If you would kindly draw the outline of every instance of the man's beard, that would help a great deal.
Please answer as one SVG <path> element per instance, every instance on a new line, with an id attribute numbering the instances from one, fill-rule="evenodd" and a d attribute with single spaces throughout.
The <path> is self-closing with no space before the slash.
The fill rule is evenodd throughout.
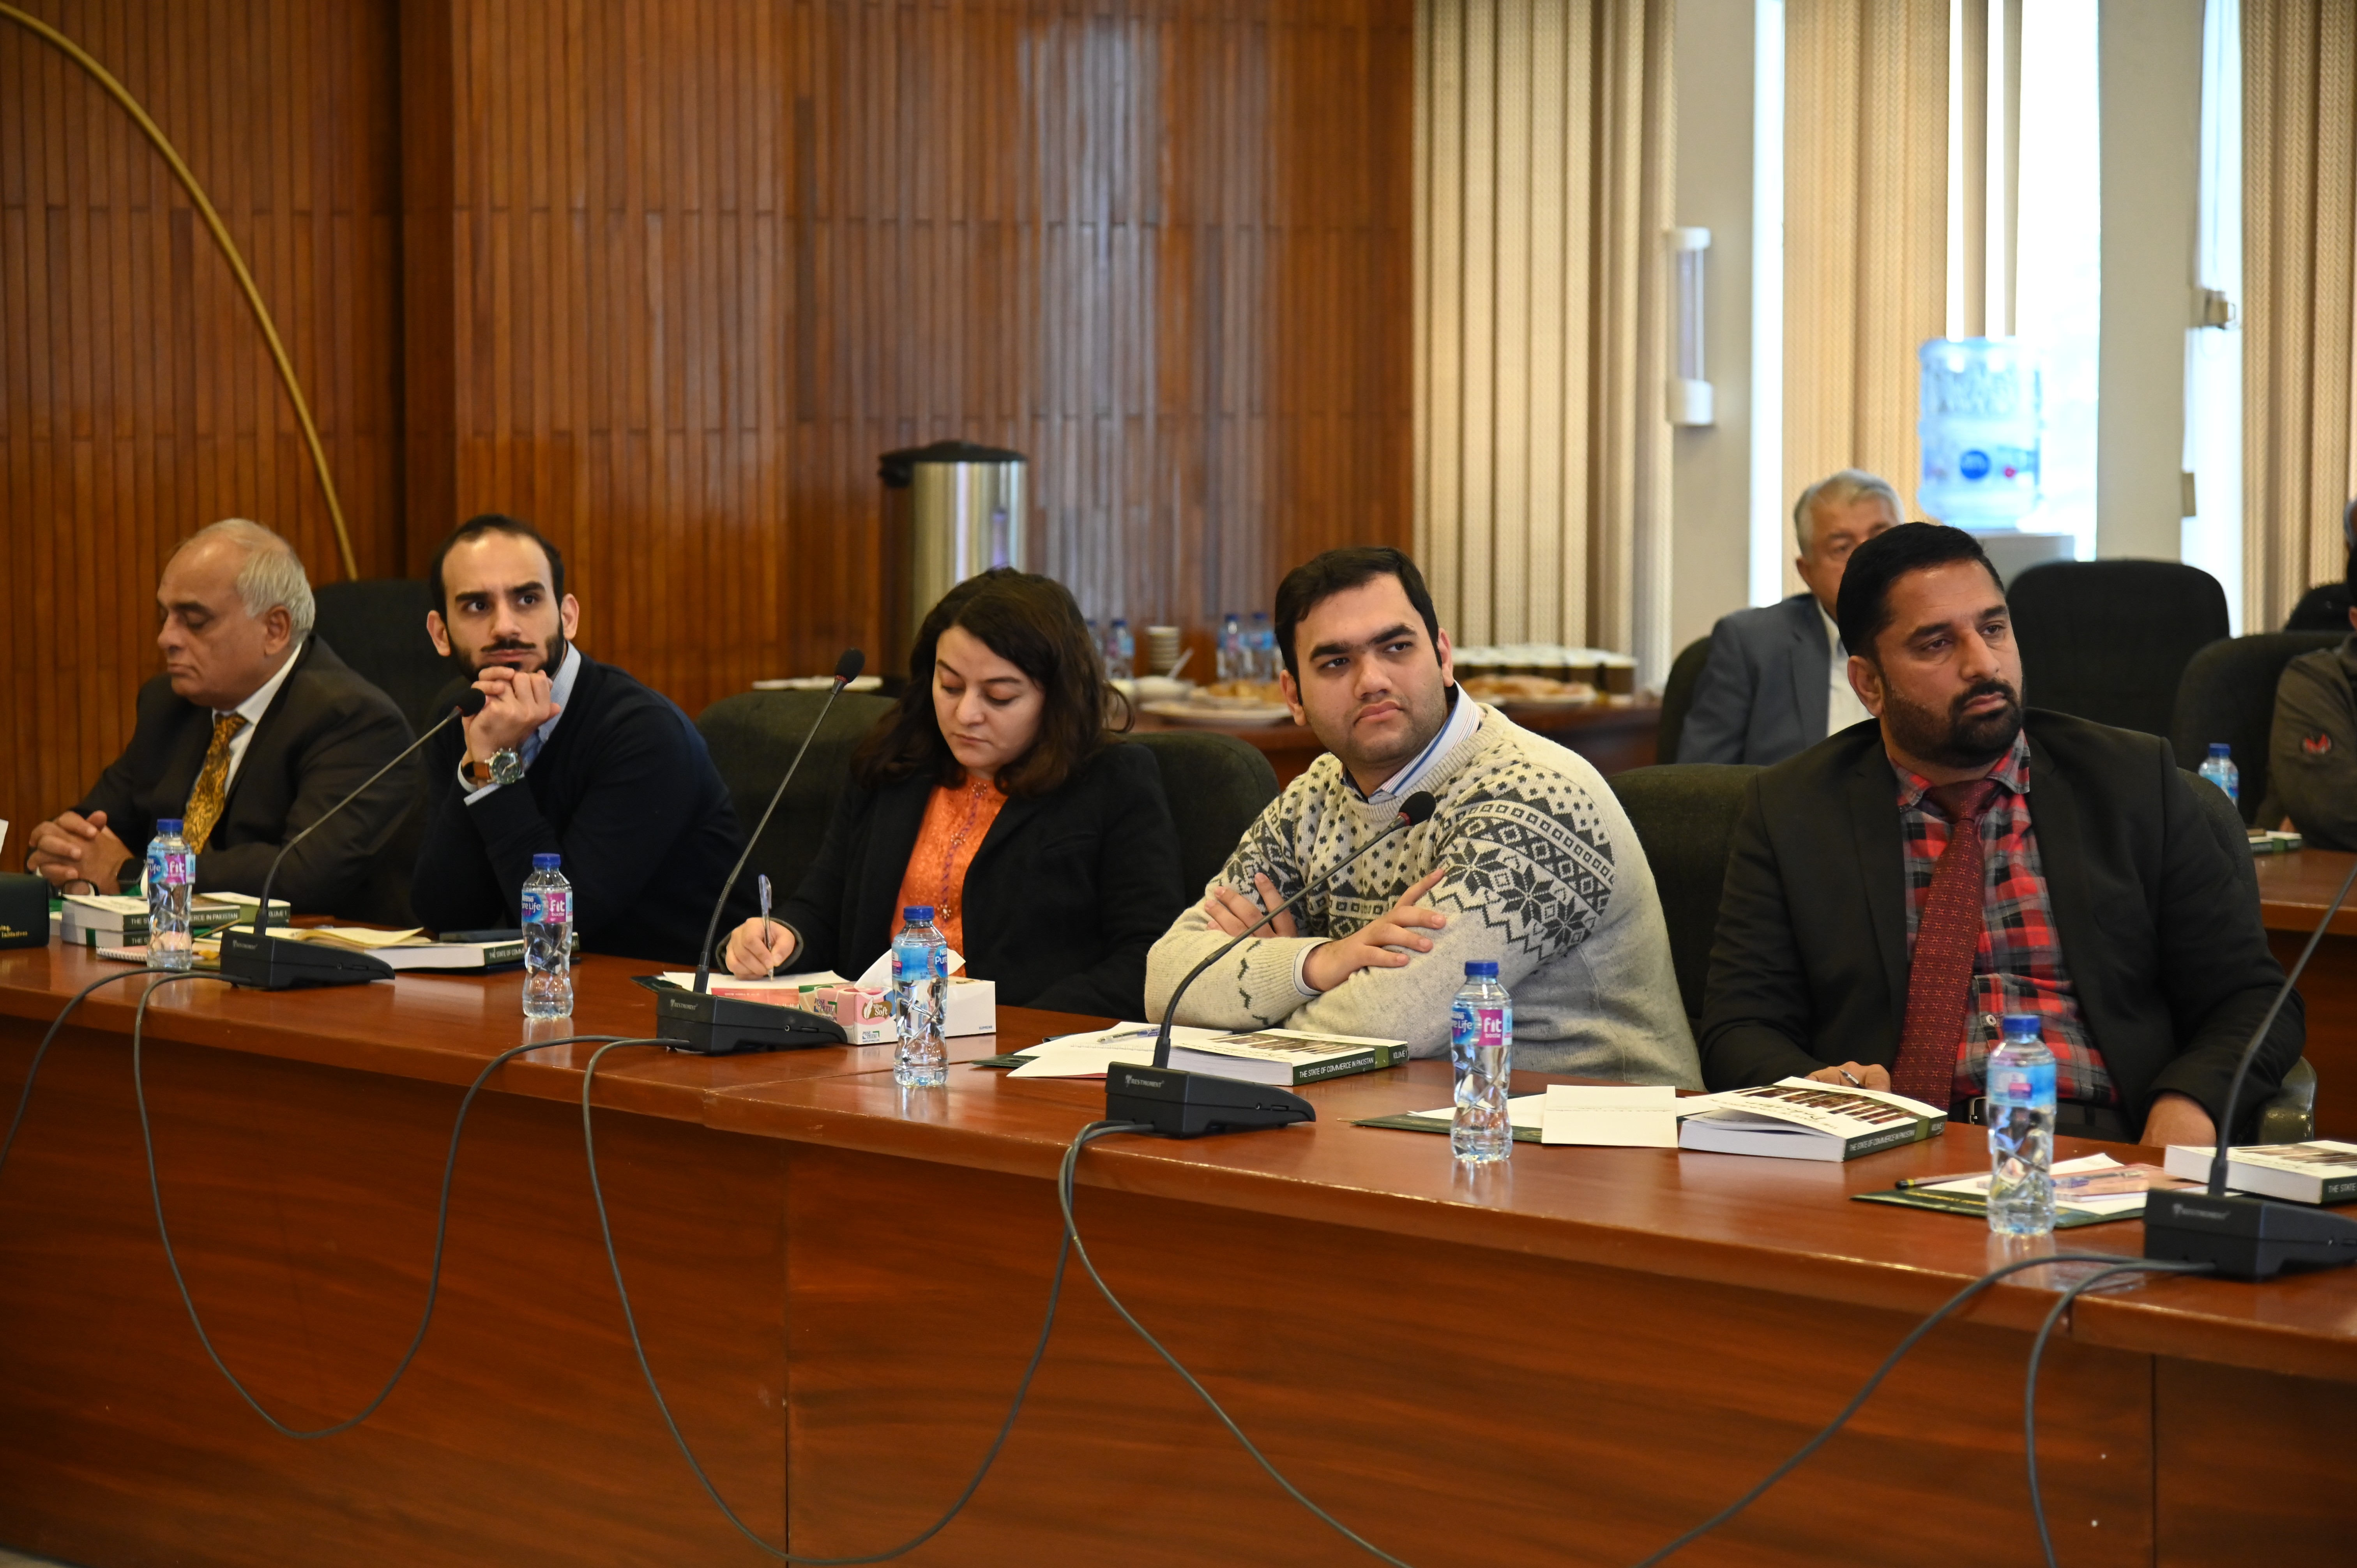
<path id="1" fill-rule="evenodd" d="M 1964 769 L 1985 768 L 2010 749 L 2023 725 L 2018 694 L 2011 685 L 1996 679 L 1980 682 L 1956 697 L 1945 714 L 1909 702 L 1886 683 L 1886 703 L 1883 716 L 1898 746 L 1910 756 L 1943 768 Z M 2005 696 L 2005 705 L 1990 714 L 1967 717 L 1963 711 L 1968 703 L 1993 693 Z"/>
<path id="2" fill-rule="evenodd" d="M 519 639 L 511 639 L 486 645 L 475 650 L 469 662 L 469 674 L 479 676 L 495 662 L 490 656 L 498 652 L 530 651 L 537 648 L 543 653 L 544 662 L 540 668 L 553 679 L 562 666 L 567 647 L 564 635 L 560 629 L 554 633 L 544 647 Z M 520 666 L 501 665 L 512 669 Z"/>

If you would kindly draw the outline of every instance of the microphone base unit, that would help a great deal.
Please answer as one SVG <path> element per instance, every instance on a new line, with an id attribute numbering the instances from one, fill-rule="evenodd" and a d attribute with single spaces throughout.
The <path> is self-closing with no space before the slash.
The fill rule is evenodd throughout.
<path id="1" fill-rule="evenodd" d="M 242 927 L 230 927 L 221 932 L 221 974 L 240 986 L 274 991 L 361 984 L 394 978 L 393 967 L 369 953 L 316 945 Z"/>
<path id="2" fill-rule="evenodd" d="M 755 1053 L 845 1045 L 847 1038 L 835 1021 L 808 1011 L 695 992 L 665 989 L 656 992 L 657 1032 L 668 1047 L 685 1053 L 713 1056 Z"/>
<path id="3" fill-rule="evenodd" d="M 1272 1086 L 1205 1073 L 1115 1063 L 1109 1067 L 1106 1081 L 1106 1120 L 1148 1123 L 1156 1135 L 1189 1138 L 1221 1133 L 1257 1131 L 1316 1121 L 1315 1109 L 1305 1098 Z"/>
<path id="4" fill-rule="evenodd" d="M 2305 1205 L 2282 1202 L 2240 1194 L 2214 1197 L 2202 1190 L 2158 1190 L 2148 1193 L 2144 1217 L 2146 1258 L 2211 1263 L 2219 1277 L 2248 1281 L 2268 1280 L 2287 1268 L 2325 1268 L 2357 1262 L 2357 1219 Z"/>

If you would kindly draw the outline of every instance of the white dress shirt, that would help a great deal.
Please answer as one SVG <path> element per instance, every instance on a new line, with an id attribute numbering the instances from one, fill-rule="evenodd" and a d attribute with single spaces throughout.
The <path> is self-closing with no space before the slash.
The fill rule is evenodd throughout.
<path id="1" fill-rule="evenodd" d="M 561 710 L 526 736 L 517 749 L 522 763 L 528 768 L 536 758 L 563 716 L 562 709 L 569 705 L 571 693 L 582 661 L 577 647 L 568 645 L 566 655 L 551 683 L 550 701 Z M 501 787 L 496 782 L 476 788 L 468 773 L 464 750 L 457 769 L 465 803 L 471 804 Z"/>
<path id="2" fill-rule="evenodd" d="M 223 782 L 224 800 L 230 786 L 233 783 L 260 720 L 292 671 L 303 650 L 299 640 L 290 650 L 281 665 L 254 693 L 231 711 L 215 710 L 216 720 L 232 712 L 246 721 L 230 739 L 228 768 Z"/>
<path id="3" fill-rule="evenodd" d="M 1872 716 L 1856 694 L 1846 673 L 1847 654 L 1836 623 L 1824 613 L 1821 603 L 1818 607 L 1825 628 L 1830 650 L 1827 736 L 1836 734 Z"/>

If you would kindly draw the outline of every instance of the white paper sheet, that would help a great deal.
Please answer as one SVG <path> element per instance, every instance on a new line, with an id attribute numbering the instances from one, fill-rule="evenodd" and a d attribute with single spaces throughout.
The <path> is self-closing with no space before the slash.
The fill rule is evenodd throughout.
<path id="1" fill-rule="evenodd" d="M 1542 1103 L 1541 1142 L 1547 1144 L 1675 1148 L 1677 1144 L 1677 1098 L 1672 1086 L 1598 1085 L 1550 1085 Z"/>
<path id="2" fill-rule="evenodd" d="M 1546 1097 L 1542 1094 L 1509 1098 L 1508 1104 L 1511 1127 L 1543 1130 L 1543 1112 Z M 1419 1118 L 1435 1119 L 1446 1123 L 1453 1120 L 1455 1112 L 1453 1104 L 1428 1111 L 1406 1113 Z"/>
<path id="3" fill-rule="evenodd" d="M 1028 1059 L 1009 1072 L 1009 1078 L 1102 1078 L 1114 1061 L 1141 1065 L 1152 1062 L 1157 1029 L 1152 1026 L 1127 1022 L 1103 1031 L 1057 1037 L 1017 1053 Z M 1191 1045 L 1213 1039 L 1232 1031 L 1178 1026 L 1172 1030 L 1173 1045 Z"/>

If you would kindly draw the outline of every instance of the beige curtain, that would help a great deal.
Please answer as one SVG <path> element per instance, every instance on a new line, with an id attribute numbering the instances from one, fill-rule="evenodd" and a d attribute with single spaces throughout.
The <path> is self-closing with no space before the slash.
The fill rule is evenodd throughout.
<path id="1" fill-rule="evenodd" d="M 2244 92 L 2244 616 L 2250 630 L 2277 628 L 2308 585 L 2342 575 L 2341 513 L 2357 487 L 2357 0 L 2242 0 Z"/>
<path id="2" fill-rule="evenodd" d="M 1416 82 L 1415 546 L 1446 621 L 1461 642 L 1556 641 L 1633 651 L 1651 680 L 1667 672 L 1669 430 L 1664 413 L 1664 231 L 1671 171 L 1671 0 L 1419 0 Z"/>
<path id="3" fill-rule="evenodd" d="M 1789 0 L 1786 16 L 1786 302 L 1784 355 L 1784 490 L 1788 498 L 1824 474 L 1851 465 L 1889 478 L 1910 502 L 1919 477 L 1917 351 L 1921 342 L 1945 331 L 1949 0 Z M 1985 71 L 1985 44 L 1974 63 Z"/>

